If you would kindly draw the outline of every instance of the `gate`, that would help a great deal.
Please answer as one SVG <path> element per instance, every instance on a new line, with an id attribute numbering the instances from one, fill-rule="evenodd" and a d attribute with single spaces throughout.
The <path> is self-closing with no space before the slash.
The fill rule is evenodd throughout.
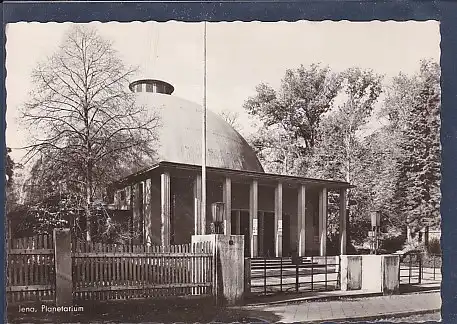
<path id="1" fill-rule="evenodd" d="M 441 283 L 441 255 L 437 254 L 432 254 L 428 255 L 424 253 L 419 252 L 415 253 L 409 253 L 400 257 L 399 278 L 400 285 L 415 285 L 422 284 Z"/>
<path id="2" fill-rule="evenodd" d="M 54 259 L 53 240 L 52 236 L 46 235 L 38 235 L 31 237 L 8 240 L 7 261 L 7 272 L 6 295 L 8 304 L 23 304 L 28 302 L 43 301 L 50 301 L 54 300 L 55 292 L 55 272 Z"/>
<path id="3" fill-rule="evenodd" d="M 333 256 L 315 257 L 314 256 L 293 258 L 288 257 L 268 258 L 250 258 L 250 277 L 247 284 L 250 285 L 250 293 L 256 295 L 265 295 L 283 293 L 296 293 L 310 291 L 328 291 L 340 289 L 340 260 L 339 256 Z"/>

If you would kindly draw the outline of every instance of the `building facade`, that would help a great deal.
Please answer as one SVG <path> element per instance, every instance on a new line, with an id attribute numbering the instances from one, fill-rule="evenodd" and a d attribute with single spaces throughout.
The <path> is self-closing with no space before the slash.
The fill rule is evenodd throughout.
<path id="1" fill-rule="evenodd" d="M 173 86 L 163 81 L 146 79 L 133 82 L 130 87 L 137 97 L 137 102 L 159 115 L 158 144 L 158 162 L 152 166 L 118 181 L 113 185 L 115 208 L 132 211 L 132 225 L 139 243 L 161 245 L 190 243 L 192 235 L 211 233 L 211 224 L 221 220 L 224 233 L 245 235 L 245 248 L 248 256 L 286 256 L 296 252 L 299 256 L 315 255 L 326 255 L 327 229 L 328 191 L 336 191 L 340 196 L 340 253 L 346 253 L 346 198 L 350 184 L 345 182 L 322 180 L 265 173 L 255 153 L 242 136 L 220 117 L 210 111 L 207 112 L 207 149 L 206 214 L 201 211 L 202 191 L 201 160 L 202 108 L 197 104 L 172 96 Z M 222 209 L 221 219 L 214 219 L 220 214 L 212 212 L 216 205 Z"/>

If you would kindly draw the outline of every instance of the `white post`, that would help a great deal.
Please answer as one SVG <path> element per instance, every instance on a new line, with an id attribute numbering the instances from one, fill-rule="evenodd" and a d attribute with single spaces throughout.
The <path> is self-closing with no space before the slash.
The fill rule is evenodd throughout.
<path id="1" fill-rule="evenodd" d="M 226 235 L 230 235 L 231 233 L 231 179 L 227 177 L 226 176 L 223 186 L 223 200 L 225 208 L 224 230 L 224 234 Z"/>
<path id="2" fill-rule="evenodd" d="M 258 184 L 257 180 L 253 180 L 250 186 L 250 202 L 249 206 L 250 206 L 249 210 L 250 222 L 250 233 L 251 243 L 250 247 L 251 251 L 251 257 L 258 257 Z"/>
<path id="3" fill-rule="evenodd" d="M 339 208 L 340 224 L 339 236 L 340 242 L 340 254 L 344 256 L 347 252 L 347 219 L 346 212 L 347 194 L 347 190 L 345 189 L 340 189 L 340 204 Z"/>
<path id="4" fill-rule="evenodd" d="M 298 189 L 298 200 L 297 213 L 298 235 L 298 256 L 305 256 L 306 250 L 306 189 L 305 185 L 300 185 Z"/>
<path id="5" fill-rule="evenodd" d="M 320 256 L 326 256 L 326 252 L 327 230 L 327 201 L 328 197 L 327 194 L 327 190 L 328 189 L 324 188 L 320 191 L 319 196 L 319 234 L 320 252 Z"/>
<path id="6" fill-rule="evenodd" d="M 170 187 L 170 172 L 165 172 L 161 174 L 161 242 L 163 246 L 170 246 L 170 222 L 171 206 L 170 202 L 171 198 Z"/>
<path id="7" fill-rule="evenodd" d="M 282 223 L 283 205 L 283 190 L 282 183 L 278 183 L 275 189 L 275 223 L 274 227 L 275 233 L 275 251 L 276 257 L 282 256 L 282 239 L 283 233 L 282 235 L 283 227 Z"/>
<path id="8" fill-rule="evenodd" d="M 194 180 L 193 192 L 194 202 L 194 235 L 198 235 L 202 234 L 202 224 L 201 226 L 202 220 L 201 222 L 202 216 L 201 210 L 202 204 L 202 176 L 198 173 Z"/>
<path id="9" fill-rule="evenodd" d="M 206 74 L 206 32 L 207 34 L 206 27 L 206 20 L 204 23 L 204 60 L 203 64 L 204 68 L 203 85 L 203 102 L 202 125 L 202 188 L 201 211 L 201 234 L 206 234 L 206 123 L 207 125 L 206 116 L 206 81 L 207 83 Z"/>

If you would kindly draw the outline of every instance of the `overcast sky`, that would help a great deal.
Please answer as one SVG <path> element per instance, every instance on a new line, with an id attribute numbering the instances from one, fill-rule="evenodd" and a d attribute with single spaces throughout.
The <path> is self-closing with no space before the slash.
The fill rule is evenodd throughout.
<path id="1" fill-rule="evenodd" d="M 244 135 L 252 131 L 249 118 L 242 107 L 244 101 L 255 93 L 255 86 L 263 81 L 277 88 L 287 68 L 294 68 L 302 64 L 323 63 L 337 72 L 355 66 L 372 69 L 381 74 L 385 74 L 388 79 L 400 72 L 411 74 L 418 71 L 420 59 L 429 58 L 439 61 L 440 51 L 439 22 L 331 22 L 264 23 L 260 22 L 207 23 L 207 107 L 216 112 L 227 110 L 238 112 Z M 160 23 L 114 23 L 92 23 L 99 31 L 101 35 L 111 40 L 126 64 L 140 66 L 140 77 L 164 79 L 175 86 L 175 95 L 201 104 L 203 96 L 203 24 L 174 22 Z M 24 145 L 19 128 L 16 124 L 18 108 L 28 99 L 28 93 L 31 89 L 30 73 L 37 64 L 56 51 L 71 23 L 16 23 L 7 25 L 6 61 L 7 73 L 6 83 L 7 95 L 7 145 L 14 148 Z M 17 159 L 23 154 L 14 149 L 13 157 Z"/>

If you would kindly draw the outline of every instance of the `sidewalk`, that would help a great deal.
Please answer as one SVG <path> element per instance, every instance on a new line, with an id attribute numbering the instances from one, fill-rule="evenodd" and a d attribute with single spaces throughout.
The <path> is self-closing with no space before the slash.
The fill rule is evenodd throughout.
<path id="1" fill-rule="evenodd" d="M 278 317 L 278 322 L 286 323 L 301 322 L 311 322 L 355 320 L 373 320 L 379 318 L 395 317 L 434 312 L 439 312 L 441 305 L 441 297 L 439 292 L 425 292 L 423 293 L 417 293 L 400 295 L 363 297 L 352 297 L 349 299 L 338 300 L 318 299 L 313 298 L 292 301 L 292 303 L 283 304 L 273 303 L 274 304 L 251 305 L 242 307 L 243 309 L 258 312 L 271 313 Z"/>

